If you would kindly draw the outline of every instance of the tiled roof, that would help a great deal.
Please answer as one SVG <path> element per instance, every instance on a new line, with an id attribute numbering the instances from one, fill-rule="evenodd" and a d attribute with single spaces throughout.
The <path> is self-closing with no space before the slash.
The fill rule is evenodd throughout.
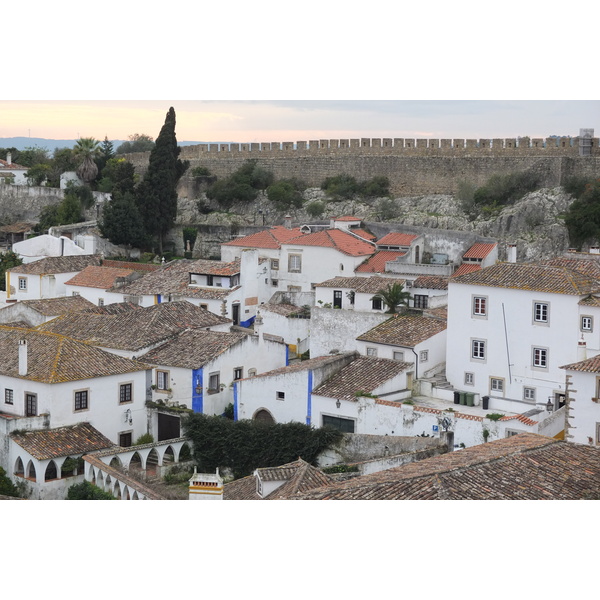
<path id="1" fill-rule="evenodd" d="M 303 235 L 284 242 L 282 244 L 297 246 L 309 246 L 333 248 L 349 256 L 365 256 L 372 255 L 375 251 L 375 246 L 368 242 L 345 231 L 337 229 L 328 229 L 312 233 Z"/>
<path id="2" fill-rule="evenodd" d="M 408 253 L 405 251 L 393 251 L 381 250 L 372 255 L 369 259 L 364 262 L 355 269 L 356 272 L 372 272 L 383 273 L 385 272 L 386 262 L 393 261 L 400 257 L 404 256 Z"/>
<path id="3" fill-rule="evenodd" d="M 228 500 L 267 500 L 288 499 L 316 488 L 330 484 L 333 480 L 320 470 L 300 458 L 296 461 L 277 467 L 258 468 L 253 475 L 225 484 L 223 499 Z M 285 481 L 285 483 L 264 498 L 256 493 L 257 486 L 256 479 L 257 475 L 266 481 Z"/>
<path id="4" fill-rule="evenodd" d="M 162 265 L 150 263 L 143 263 L 135 262 L 104 259 L 102 262 L 102 266 L 109 267 L 125 269 L 129 269 L 139 271 L 154 271 L 160 269 Z"/>
<path id="5" fill-rule="evenodd" d="M 536 291 L 541 292 L 580 295 L 600 292 L 600 282 L 571 269 L 563 267 L 556 267 L 533 264 L 511 263 L 498 263 L 491 266 L 472 273 L 466 274 L 459 277 L 454 276 L 452 280 L 456 283 Z"/>
<path id="6" fill-rule="evenodd" d="M 130 269 L 116 268 L 94 265 L 90 265 L 77 274 L 72 278 L 65 282 L 65 285 L 82 286 L 102 289 L 106 290 L 114 286 L 117 279 L 130 276 L 134 271 Z"/>
<path id="7" fill-rule="evenodd" d="M 588 297 L 581 300 L 580 300 L 578 304 L 582 306 L 589 306 L 596 307 L 600 306 L 600 298 L 596 296 L 588 296 Z"/>
<path id="8" fill-rule="evenodd" d="M 451 277 L 458 277 L 468 273 L 470 273 L 481 270 L 481 265 L 477 263 L 462 263 L 456 270 Z"/>
<path id="9" fill-rule="evenodd" d="M 413 282 L 413 287 L 423 289 L 431 289 L 448 290 L 448 278 L 439 276 L 419 276 Z"/>
<path id="10" fill-rule="evenodd" d="M 191 260 L 184 259 L 172 262 L 153 272 L 147 274 L 131 283 L 108 289 L 112 292 L 135 296 L 160 294 L 164 296 L 169 294 L 181 297 L 190 297 L 206 299 L 224 299 L 236 288 L 204 287 L 189 284 L 190 280 L 190 273 L 206 273 L 210 274 L 210 270 L 225 272 L 229 275 L 231 270 L 239 273 L 239 265 L 236 269 L 232 265 L 237 264 L 237 260 L 231 263 L 221 261 Z"/>
<path id="11" fill-rule="evenodd" d="M 410 246 L 413 241 L 420 236 L 415 234 L 411 234 L 396 232 L 390 232 L 376 242 L 378 246 Z"/>
<path id="12" fill-rule="evenodd" d="M 113 303 L 101 306 L 94 305 L 88 309 L 83 312 L 90 312 L 98 314 L 114 315 L 133 310 L 140 310 L 144 308 L 138 304 L 134 304 L 130 302 L 120 302 L 118 303 Z"/>
<path id="13" fill-rule="evenodd" d="M 381 290 L 386 288 L 390 285 L 397 283 L 404 286 L 406 282 L 404 279 L 375 276 L 368 277 L 336 277 L 315 285 L 316 287 L 339 288 L 349 288 L 359 293 L 366 293 L 375 294 Z"/>
<path id="14" fill-rule="evenodd" d="M 560 257 L 541 261 L 539 261 L 535 264 L 548 266 L 565 267 L 577 271 L 583 274 L 596 279 L 600 279 L 600 260 L 597 258 L 583 258 L 579 259 L 573 258 L 562 258 Z"/>
<path id="15" fill-rule="evenodd" d="M 80 312 L 91 309 L 96 307 L 93 303 L 81 296 L 66 296 L 62 297 L 41 299 L 23 300 L 17 303 L 23 305 L 45 316 L 56 316 L 72 312 Z"/>
<path id="16" fill-rule="evenodd" d="M 334 217 L 333 220 L 337 222 L 337 221 L 341 222 L 354 221 L 361 221 L 363 220 L 359 217 L 351 216 L 343 216 L 339 217 Z"/>
<path id="17" fill-rule="evenodd" d="M 191 369 L 197 369 L 239 343 L 248 336 L 242 332 L 229 332 L 207 331 L 203 329 L 192 329 L 183 332 L 143 355 L 139 356 L 139 360 L 150 364 L 161 365 Z"/>
<path id="18" fill-rule="evenodd" d="M 27 222 L 20 222 L 9 225 L 5 225 L 0 228 L 0 232 L 9 233 L 24 233 L 28 232 L 33 229 L 35 225 L 31 223 Z"/>
<path id="19" fill-rule="evenodd" d="M 5 160 L 4 159 L 0 159 L 0 168 L 4 168 L 17 169 L 27 170 L 29 168 L 28 167 L 14 163 L 13 162 L 9 163 Z"/>
<path id="20" fill-rule="evenodd" d="M 282 226 L 276 226 L 271 228 L 223 243 L 224 246 L 237 246 L 251 248 L 276 249 L 280 248 L 281 243 L 302 235 L 300 228 L 288 229 Z"/>
<path id="21" fill-rule="evenodd" d="M 231 321 L 185 301 L 179 301 L 122 311 L 114 314 L 98 313 L 70 313 L 38 326 L 38 330 L 57 333 L 103 347 L 133 351 L 137 351 L 159 343 L 188 328 L 205 328 L 231 322 Z"/>
<path id="22" fill-rule="evenodd" d="M 358 356 L 358 352 L 349 352 L 333 355 L 329 355 L 317 357 L 302 361 L 295 362 L 287 366 L 278 368 L 267 372 L 258 374 L 252 377 L 252 380 L 256 380 L 262 377 L 266 377 L 282 375 L 306 370 L 306 371 L 321 367 L 339 361 L 344 358 L 350 356 Z"/>
<path id="23" fill-rule="evenodd" d="M 189 272 L 192 273 L 207 275 L 227 276 L 229 277 L 240 273 L 240 259 L 236 259 L 230 262 L 207 260 L 200 259 L 202 260 L 195 260 L 191 266 L 190 264 Z"/>
<path id="24" fill-rule="evenodd" d="M 108 448 L 113 447 L 113 443 L 88 423 L 83 422 L 74 425 L 44 430 L 22 431 L 11 434 L 11 439 L 32 456 L 38 460 L 45 460 L 60 457 L 73 456 Z"/>
<path id="25" fill-rule="evenodd" d="M 396 346 L 413 347 L 422 342 L 443 331 L 447 328 L 447 324 L 445 320 L 430 317 L 407 315 L 395 315 L 355 339 L 362 341 Z"/>
<path id="26" fill-rule="evenodd" d="M 260 312 L 270 312 L 284 316 L 288 317 L 289 316 L 305 312 L 303 307 L 300 307 L 295 305 L 283 303 L 268 303 L 260 305 Z"/>
<path id="27" fill-rule="evenodd" d="M 600 490 L 600 448 L 560 441 L 535 434 L 523 433 L 386 470 L 334 484 L 294 497 L 294 499 L 377 500 L 505 500 L 582 499 L 588 497 L 597 497 Z"/>
<path id="28" fill-rule="evenodd" d="M 25 274 L 35 274 L 40 275 L 62 273 L 78 272 L 90 265 L 100 265 L 101 259 L 101 255 L 80 255 L 74 256 L 47 257 L 33 262 L 13 267 L 7 271 Z"/>
<path id="29" fill-rule="evenodd" d="M 147 366 L 64 336 L 32 330 L 13 329 L 0 326 L 0 355 L 3 359 L 0 363 L 0 374 L 50 384 L 87 379 L 118 374 L 124 374 L 147 369 Z M 19 343 L 22 339 L 26 341 L 28 350 L 27 375 L 19 376 Z"/>
<path id="30" fill-rule="evenodd" d="M 373 357 L 359 356 L 352 362 L 341 369 L 319 386 L 313 390 L 314 394 L 335 399 L 356 401 L 358 392 L 365 392 L 370 393 L 375 389 L 404 371 L 411 366 L 411 363 Z"/>
<path id="31" fill-rule="evenodd" d="M 463 255 L 463 258 L 472 259 L 482 259 L 488 256 L 497 245 L 496 243 L 479 243 L 481 242 L 473 244 Z"/>
<path id="32" fill-rule="evenodd" d="M 560 368 L 573 371 L 595 373 L 600 373 L 600 355 L 581 361 L 568 364 L 560 367 Z"/>
<path id="33" fill-rule="evenodd" d="M 376 240 L 376 236 L 363 229 L 359 228 L 355 228 L 351 229 L 352 233 L 361 237 L 369 241 L 374 241 Z"/>

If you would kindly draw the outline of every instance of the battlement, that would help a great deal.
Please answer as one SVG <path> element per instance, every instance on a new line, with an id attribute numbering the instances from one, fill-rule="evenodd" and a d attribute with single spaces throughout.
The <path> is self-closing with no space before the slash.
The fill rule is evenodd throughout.
<path id="1" fill-rule="evenodd" d="M 240 157 L 249 158 L 253 157 L 262 158 L 288 156 L 319 156 L 330 154 L 351 156 L 378 155 L 407 156 L 517 156 L 521 155 L 564 156 L 579 156 L 582 145 L 579 137 L 557 137 L 541 138 L 519 137 L 520 138 L 468 139 L 431 139 L 385 138 L 337 139 L 288 142 L 236 143 L 210 143 L 182 147 L 180 158 L 189 160 L 200 159 L 207 154 L 212 158 Z M 599 155 L 599 138 L 584 138 L 590 155 Z"/>

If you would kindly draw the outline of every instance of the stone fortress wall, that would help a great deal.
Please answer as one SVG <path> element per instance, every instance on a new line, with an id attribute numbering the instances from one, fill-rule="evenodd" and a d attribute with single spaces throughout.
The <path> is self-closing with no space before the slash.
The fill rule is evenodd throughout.
<path id="1" fill-rule="evenodd" d="M 484 184 L 491 175 L 525 171 L 538 172 L 543 187 L 556 187 L 571 175 L 597 176 L 600 165 L 599 139 L 588 137 L 485 139 L 406 139 L 402 138 L 321 140 L 242 144 L 234 143 L 202 144 L 183 147 L 179 158 L 190 161 L 190 168 L 180 187 L 180 195 L 189 196 L 192 168 L 203 165 L 218 177 L 227 177 L 249 159 L 256 159 L 261 166 L 273 172 L 276 179 L 295 177 L 304 181 L 311 187 L 319 187 L 324 179 L 342 173 L 350 174 L 360 181 L 379 175 L 388 176 L 392 193 L 397 196 L 429 194 L 453 194 L 461 180 L 478 186 Z M 147 167 L 149 152 L 125 155 L 141 173 Z"/>

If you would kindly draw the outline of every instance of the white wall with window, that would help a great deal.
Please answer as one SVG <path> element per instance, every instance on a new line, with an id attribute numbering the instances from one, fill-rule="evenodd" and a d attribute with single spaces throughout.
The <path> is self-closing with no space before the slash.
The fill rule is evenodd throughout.
<path id="1" fill-rule="evenodd" d="M 556 390 L 564 389 L 564 375 L 559 367 L 578 359 L 578 342 L 582 334 L 579 302 L 583 296 L 561 293 L 457 283 L 451 279 L 449 285 L 446 373 L 447 378 L 455 389 L 468 391 L 492 397 L 490 408 L 519 411 L 527 404 L 544 404 Z M 535 400 L 530 394 L 525 398 L 524 388 L 535 389 Z M 589 307 L 585 306 L 585 315 L 590 314 Z"/>
<path id="2" fill-rule="evenodd" d="M 588 361 L 593 364 L 588 365 L 589 372 L 565 368 L 565 375 L 571 375 L 571 383 L 570 387 L 573 391 L 570 395 L 573 400 L 570 404 L 567 433 L 569 441 L 577 443 L 595 446 L 600 446 L 600 370 L 599 363 L 592 358 Z"/>

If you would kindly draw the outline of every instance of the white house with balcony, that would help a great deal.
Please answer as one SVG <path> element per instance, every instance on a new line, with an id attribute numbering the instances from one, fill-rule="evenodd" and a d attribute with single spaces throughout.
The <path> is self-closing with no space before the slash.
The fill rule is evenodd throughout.
<path id="1" fill-rule="evenodd" d="M 489 408 L 522 412 L 529 406 L 545 407 L 549 401 L 555 410 L 564 404 L 565 388 L 564 372 L 560 367 L 578 360 L 582 335 L 599 335 L 593 319 L 596 315 L 593 298 L 600 292 L 600 280 L 586 272 L 584 262 L 578 265 L 560 266 L 536 264 L 499 263 L 449 280 L 446 377 L 455 389 L 489 397 Z"/>

